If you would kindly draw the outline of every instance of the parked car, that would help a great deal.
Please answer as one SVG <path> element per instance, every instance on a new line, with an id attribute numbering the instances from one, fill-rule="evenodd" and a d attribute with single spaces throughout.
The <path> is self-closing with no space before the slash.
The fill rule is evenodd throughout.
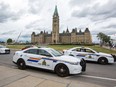
<path id="1" fill-rule="evenodd" d="M 57 75 L 63 77 L 68 76 L 70 74 L 77 74 L 81 73 L 81 72 L 86 70 L 86 64 L 82 59 L 66 55 L 63 55 L 59 52 L 51 48 L 37 48 L 31 47 L 33 48 L 28 48 L 24 50 L 18 51 L 16 51 L 13 57 L 13 61 L 16 65 L 17 63 L 18 68 L 21 69 L 26 69 L 26 66 L 30 66 L 38 68 L 46 69 L 51 70 L 55 72 L 56 72 Z"/>
<path id="2" fill-rule="evenodd" d="M 7 46 L 0 45 L 0 53 L 3 54 L 10 54 L 10 49 L 8 48 L 5 47 Z"/>
<path id="3" fill-rule="evenodd" d="M 102 64 L 114 63 L 116 60 L 115 56 L 113 54 L 113 56 L 110 54 L 99 52 L 96 51 L 90 48 L 84 47 L 76 47 L 66 50 L 63 51 L 65 55 L 71 55 L 78 58 L 79 57 L 85 57 L 83 58 L 87 61 L 94 61 L 99 63 Z"/>

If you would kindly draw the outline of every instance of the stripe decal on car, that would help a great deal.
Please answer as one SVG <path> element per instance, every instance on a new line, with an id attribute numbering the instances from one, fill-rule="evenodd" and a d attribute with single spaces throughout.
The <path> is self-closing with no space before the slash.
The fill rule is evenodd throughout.
<path id="1" fill-rule="evenodd" d="M 47 58 L 41 58 L 47 60 L 52 60 L 53 62 L 57 62 L 58 60 Z"/>
<path id="2" fill-rule="evenodd" d="M 54 63 L 58 61 L 61 61 L 67 63 L 71 63 L 63 60 L 59 60 L 47 58 L 43 57 L 44 58 L 34 58 L 30 57 L 27 61 L 34 62 L 40 62 L 38 61 L 42 59 L 46 60 L 50 60 L 54 62 Z"/>
<path id="3" fill-rule="evenodd" d="M 42 59 L 46 60 L 50 60 L 54 62 L 57 62 L 58 60 L 48 58 L 42 57 L 44 58 L 34 58 L 30 57 L 27 61 L 36 62 L 40 62 L 38 61 Z"/>
<path id="4" fill-rule="evenodd" d="M 26 61 L 37 62 L 43 58 L 33 58 L 31 57 Z"/>

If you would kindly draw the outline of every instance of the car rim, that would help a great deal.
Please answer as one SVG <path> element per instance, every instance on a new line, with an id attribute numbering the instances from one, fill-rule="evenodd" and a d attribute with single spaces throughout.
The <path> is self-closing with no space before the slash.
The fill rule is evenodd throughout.
<path id="1" fill-rule="evenodd" d="M 107 59 L 103 58 L 104 59 L 100 59 L 100 63 L 103 64 L 107 64 L 108 63 Z"/>
<path id="2" fill-rule="evenodd" d="M 69 75 L 69 71 L 67 67 L 68 66 L 63 65 L 59 65 L 55 68 L 57 69 L 55 70 L 58 76 L 64 77 Z"/>
<path id="3" fill-rule="evenodd" d="M 22 62 L 21 61 L 20 66 L 23 66 L 25 64 Z"/>
<path id="4" fill-rule="evenodd" d="M 63 68 L 65 67 L 61 67 L 59 71 L 61 72 L 59 73 L 65 73 L 67 71 Z"/>
<path id="5" fill-rule="evenodd" d="M 21 61 L 18 62 L 18 68 L 21 69 L 25 69 L 26 67 L 25 66 L 25 62 L 21 60 Z"/>
<path id="6" fill-rule="evenodd" d="M 105 60 L 103 59 L 100 61 L 103 63 L 105 63 Z"/>

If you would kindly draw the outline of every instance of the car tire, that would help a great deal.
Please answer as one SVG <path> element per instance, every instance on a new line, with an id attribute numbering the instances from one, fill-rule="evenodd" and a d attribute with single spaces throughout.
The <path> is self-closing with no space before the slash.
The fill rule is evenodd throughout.
<path id="1" fill-rule="evenodd" d="M 18 68 L 22 70 L 26 69 L 26 67 L 25 63 L 23 59 L 19 59 L 17 63 Z"/>
<path id="2" fill-rule="evenodd" d="M 55 69 L 56 74 L 61 77 L 65 77 L 69 75 L 69 70 L 67 66 L 63 64 L 58 64 Z"/>
<path id="3" fill-rule="evenodd" d="M 99 63 L 104 65 L 107 64 L 108 64 L 108 60 L 107 59 L 103 57 L 104 58 L 100 58 L 98 61 Z"/>
<path id="4" fill-rule="evenodd" d="M 9 50 L 7 54 L 10 54 L 10 52 Z"/>

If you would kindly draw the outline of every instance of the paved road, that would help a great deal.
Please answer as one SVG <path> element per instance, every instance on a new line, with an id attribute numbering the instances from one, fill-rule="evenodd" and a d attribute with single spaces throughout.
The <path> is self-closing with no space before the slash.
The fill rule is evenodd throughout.
<path id="1" fill-rule="evenodd" d="M 68 80 L 77 81 L 77 80 L 83 82 L 92 83 L 100 85 L 107 87 L 112 87 L 116 86 L 116 63 L 112 64 L 105 65 L 101 65 L 96 63 L 90 62 L 88 62 L 87 65 L 87 71 L 81 74 L 77 75 L 73 75 L 66 77 L 64 77 Z M 10 67 L 16 67 L 16 65 L 12 63 L 12 56 L 14 55 L 14 51 L 12 51 L 11 54 L 1 54 L 0 57 L 0 65 L 2 65 Z M 50 78 L 53 77 L 57 77 L 57 75 L 52 72 L 48 71 L 46 73 L 46 70 L 37 69 L 33 68 L 35 69 L 29 67 L 26 71 L 33 73 L 38 73 L 42 75 L 47 75 L 49 79 Z"/>

